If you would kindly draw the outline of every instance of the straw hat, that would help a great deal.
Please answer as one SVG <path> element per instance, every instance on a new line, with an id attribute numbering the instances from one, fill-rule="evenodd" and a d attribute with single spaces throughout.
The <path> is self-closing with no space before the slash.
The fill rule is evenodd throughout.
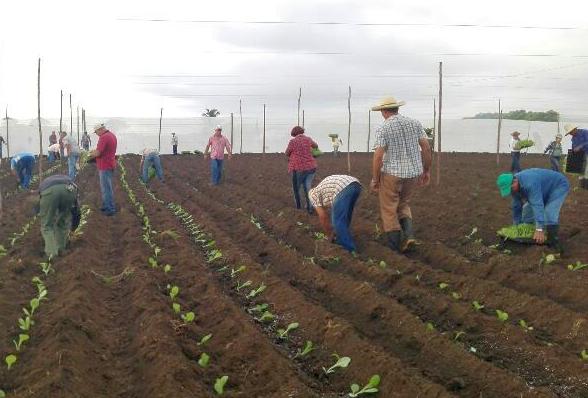
<path id="1" fill-rule="evenodd" d="M 98 124 L 97 123 L 94 127 L 94 132 L 95 132 L 101 129 L 101 128 L 105 128 L 105 125 L 102 123 Z"/>
<path id="2" fill-rule="evenodd" d="M 518 136 L 521 134 L 519 133 L 521 132 L 515 131 L 511 133 L 511 136 Z"/>
<path id="3" fill-rule="evenodd" d="M 397 108 L 405 104 L 405 102 L 396 100 L 394 97 L 386 97 L 379 101 L 377 105 L 372 107 L 371 110 L 374 111 L 378 111 L 388 109 Z"/>
<path id="4" fill-rule="evenodd" d="M 566 135 L 568 135 L 579 126 L 576 124 L 571 123 L 569 124 L 564 125 L 564 130 L 566 131 Z"/>

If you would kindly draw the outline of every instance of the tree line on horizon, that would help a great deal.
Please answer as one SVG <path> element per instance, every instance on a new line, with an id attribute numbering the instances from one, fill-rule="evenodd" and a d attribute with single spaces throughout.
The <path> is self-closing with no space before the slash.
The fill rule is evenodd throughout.
<path id="1" fill-rule="evenodd" d="M 554 110 L 549 110 L 545 112 L 538 112 L 522 110 L 514 110 L 516 111 L 504 112 L 502 114 L 502 119 L 515 120 L 535 121 L 550 122 L 557 122 L 560 116 L 558 112 Z M 464 119 L 498 119 L 499 117 L 498 112 L 492 112 L 488 113 L 479 113 L 472 117 L 464 117 Z"/>

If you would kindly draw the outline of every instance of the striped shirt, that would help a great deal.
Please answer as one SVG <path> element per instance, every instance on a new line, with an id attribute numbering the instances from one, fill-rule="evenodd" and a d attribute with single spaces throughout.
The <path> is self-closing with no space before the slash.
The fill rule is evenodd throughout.
<path id="1" fill-rule="evenodd" d="M 325 178 L 314 188 L 310 190 L 309 195 L 311 203 L 314 207 L 331 207 L 337 195 L 350 184 L 355 182 L 359 183 L 358 179 L 354 177 L 346 175 L 333 175 Z"/>
<path id="2" fill-rule="evenodd" d="M 423 173 L 423 167 L 420 149 L 419 140 L 428 138 L 420 122 L 414 119 L 406 117 L 402 115 L 393 115 L 384 121 L 382 125 L 377 129 L 374 149 L 381 148 L 385 148 L 385 153 L 383 161 L 382 172 L 386 174 L 396 176 L 402 178 L 413 178 L 419 176 Z"/>

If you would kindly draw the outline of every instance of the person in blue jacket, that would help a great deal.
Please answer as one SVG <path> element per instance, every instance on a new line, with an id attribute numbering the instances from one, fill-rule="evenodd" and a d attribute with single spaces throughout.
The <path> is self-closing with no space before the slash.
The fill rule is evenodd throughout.
<path id="1" fill-rule="evenodd" d="M 29 188 L 35 162 L 35 158 L 33 154 L 27 152 L 23 152 L 15 155 L 11 160 L 11 169 L 13 173 L 17 178 L 19 184 L 22 188 L 27 189 Z"/>
<path id="2" fill-rule="evenodd" d="M 496 181 L 502 197 L 512 196 L 512 211 L 513 223 L 517 225 L 523 223 L 534 223 L 536 227 L 534 237 L 535 242 L 539 244 L 547 243 L 552 248 L 563 251 L 559 240 L 559 217 L 561 208 L 569 192 L 570 185 L 566 177 L 561 173 L 546 169 L 532 168 L 514 174 L 508 173 L 501 174 Z M 545 235 L 547 231 L 547 241 Z"/>
<path id="3" fill-rule="evenodd" d="M 583 153 L 584 157 L 584 179 L 588 179 L 588 129 L 581 129 L 575 124 L 567 124 L 563 127 L 566 132 L 566 136 L 571 134 L 572 138 L 572 151 L 577 152 Z"/>

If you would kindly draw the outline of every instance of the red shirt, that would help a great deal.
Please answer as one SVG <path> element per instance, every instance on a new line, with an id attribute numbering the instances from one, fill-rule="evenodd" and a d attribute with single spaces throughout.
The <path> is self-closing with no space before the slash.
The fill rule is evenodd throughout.
<path id="1" fill-rule="evenodd" d="M 117 140 L 115 135 L 108 130 L 100 136 L 97 145 L 97 149 L 101 154 L 96 158 L 96 162 L 98 170 L 113 170 L 116 166 L 116 162 L 115 158 L 117 145 Z"/>
<path id="2" fill-rule="evenodd" d="M 316 168 L 316 162 L 312 154 L 312 147 L 318 145 L 309 137 L 301 134 L 291 139 L 285 152 L 288 157 L 289 155 L 288 172 L 297 171 L 304 171 L 314 169 Z"/>

